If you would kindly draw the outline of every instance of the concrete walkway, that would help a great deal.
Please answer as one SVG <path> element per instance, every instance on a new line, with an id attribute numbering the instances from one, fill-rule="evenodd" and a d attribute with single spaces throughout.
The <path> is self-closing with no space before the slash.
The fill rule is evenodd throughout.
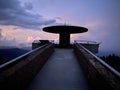
<path id="1" fill-rule="evenodd" d="M 42 69 L 37 75 L 30 85 L 28 89 L 29 90 L 88 90 L 88 86 L 86 80 L 80 67 L 78 62 L 77 61 L 72 49 L 55 49 L 55 51 L 49 59 Z"/>

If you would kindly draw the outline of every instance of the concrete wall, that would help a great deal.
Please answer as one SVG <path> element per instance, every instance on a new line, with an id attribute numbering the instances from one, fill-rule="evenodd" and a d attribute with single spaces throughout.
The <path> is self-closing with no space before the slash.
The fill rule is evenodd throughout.
<path id="1" fill-rule="evenodd" d="M 40 40 L 36 42 L 33 42 L 32 45 L 32 49 L 38 48 L 39 47 L 48 43 L 50 43 L 50 41 L 48 40 Z"/>
<path id="2" fill-rule="evenodd" d="M 86 44 L 88 43 L 84 44 L 86 43 L 81 43 L 81 45 L 82 45 L 93 53 L 98 53 L 99 49 L 99 44 Z"/>
<path id="3" fill-rule="evenodd" d="M 81 64 L 82 67 L 86 77 L 87 77 L 89 84 L 89 85 L 91 89 L 92 90 L 120 90 L 120 78 L 116 76 L 112 73 L 99 62 L 91 55 L 83 49 L 81 48 L 76 44 L 75 43 L 74 50 L 74 51 L 78 59 L 80 64 Z"/>
<path id="4" fill-rule="evenodd" d="M 25 58 L 22 58 L 22 60 L 4 71 L 0 73 L 0 90 L 23 90 L 27 87 L 25 86 L 28 86 L 31 81 L 35 76 L 37 73 L 42 67 L 48 59 L 50 55 L 51 55 L 54 50 L 54 46 L 53 45 L 49 45 L 45 47 L 38 51 L 34 53 L 33 53 Z"/>

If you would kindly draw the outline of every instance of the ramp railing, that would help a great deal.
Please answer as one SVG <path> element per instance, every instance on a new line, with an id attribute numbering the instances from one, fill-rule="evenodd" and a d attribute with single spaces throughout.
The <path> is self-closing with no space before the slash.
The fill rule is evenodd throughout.
<path id="1" fill-rule="evenodd" d="M 120 72 L 119 72 L 111 66 L 98 57 L 90 51 L 83 46 L 78 43 L 77 42 L 76 40 L 75 42 L 76 44 L 83 49 L 90 54 L 97 60 L 105 67 L 111 72 L 116 75 L 116 76 L 120 78 Z"/>
<path id="2" fill-rule="evenodd" d="M 94 54 L 79 43 L 78 44 L 75 40 L 74 50 L 77 57 L 80 63 L 83 68 L 83 72 L 84 71 L 86 76 L 88 79 L 88 81 L 92 89 L 93 90 L 102 90 L 104 89 L 109 90 L 107 89 L 112 90 L 120 90 L 120 72 L 119 72 L 112 67 L 101 59 Z"/>
<path id="3" fill-rule="evenodd" d="M 3 71 L 13 65 L 19 62 L 20 61 L 24 58 L 29 56 L 34 53 L 47 46 L 51 44 L 49 43 L 48 43 L 44 45 L 30 51 L 16 58 L 9 61 L 5 63 L 0 65 L 0 72 Z"/>

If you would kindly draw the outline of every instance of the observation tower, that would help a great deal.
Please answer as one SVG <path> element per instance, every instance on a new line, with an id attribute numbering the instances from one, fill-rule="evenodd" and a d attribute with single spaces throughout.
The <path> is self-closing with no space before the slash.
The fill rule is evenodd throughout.
<path id="1" fill-rule="evenodd" d="M 88 29 L 84 27 L 76 26 L 70 26 L 64 25 L 66 26 L 62 25 L 58 25 L 60 26 L 50 26 L 43 28 L 43 31 L 56 34 L 59 34 L 59 46 L 62 47 L 69 47 L 70 45 L 70 34 L 74 34 L 86 32 L 88 31 Z"/>

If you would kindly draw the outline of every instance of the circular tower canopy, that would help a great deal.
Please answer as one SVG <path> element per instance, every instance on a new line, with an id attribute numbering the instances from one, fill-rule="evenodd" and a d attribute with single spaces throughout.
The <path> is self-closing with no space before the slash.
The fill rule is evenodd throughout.
<path id="1" fill-rule="evenodd" d="M 83 27 L 77 26 L 65 26 L 67 25 L 63 26 L 62 25 L 60 26 L 50 26 L 43 28 L 43 32 L 44 31 L 51 33 L 60 34 L 59 37 L 60 37 L 59 40 L 59 45 L 62 47 L 66 47 L 70 46 L 70 34 L 74 34 L 86 32 L 88 31 L 88 29 Z"/>
<path id="2" fill-rule="evenodd" d="M 44 31 L 52 33 L 57 33 L 55 34 L 62 33 L 66 33 L 64 32 L 72 34 L 79 33 L 87 32 L 88 30 L 88 29 L 83 27 L 77 26 L 65 26 L 67 25 L 63 26 L 62 25 L 60 26 L 51 26 L 43 28 L 43 32 Z"/>

